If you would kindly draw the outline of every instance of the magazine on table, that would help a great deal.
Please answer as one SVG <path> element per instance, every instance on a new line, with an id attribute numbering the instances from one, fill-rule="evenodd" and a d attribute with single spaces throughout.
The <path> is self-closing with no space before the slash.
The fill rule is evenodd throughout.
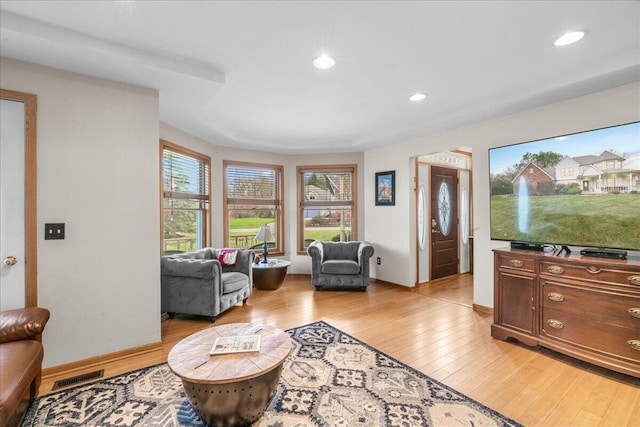
<path id="1" fill-rule="evenodd" d="M 210 352 L 211 355 L 227 354 L 251 352 L 255 352 L 260 351 L 261 337 L 260 335 L 243 335 L 241 336 L 217 337 L 215 340 Z"/>

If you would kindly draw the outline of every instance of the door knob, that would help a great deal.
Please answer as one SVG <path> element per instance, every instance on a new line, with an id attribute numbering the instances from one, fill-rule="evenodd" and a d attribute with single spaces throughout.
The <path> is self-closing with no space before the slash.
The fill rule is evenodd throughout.
<path id="1" fill-rule="evenodd" d="M 18 261 L 19 260 L 15 257 L 13 256 L 9 256 L 3 259 L 5 260 L 3 261 L 5 265 L 10 266 L 15 265 Z"/>

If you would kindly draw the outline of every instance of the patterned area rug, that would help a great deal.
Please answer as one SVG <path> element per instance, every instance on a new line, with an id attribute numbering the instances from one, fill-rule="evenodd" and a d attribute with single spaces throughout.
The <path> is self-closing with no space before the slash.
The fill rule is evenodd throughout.
<path id="1" fill-rule="evenodd" d="M 277 391 L 261 419 L 255 423 L 254 427 L 385 426 L 401 427 L 424 426 L 519 426 L 519 424 L 369 346 L 324 322 L 318 322 L 287 331 L 292 337 L 295 347 L 285 364 Z M 204 426 L 184 395 L 181 382 L 169 369 L 165 363 L 90 384 L 37 398 L 28 410 L 23 426 Z"/>

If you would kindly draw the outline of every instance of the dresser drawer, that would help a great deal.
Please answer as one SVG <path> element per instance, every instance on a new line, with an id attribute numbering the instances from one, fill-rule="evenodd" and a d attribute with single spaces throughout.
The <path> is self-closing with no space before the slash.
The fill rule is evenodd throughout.
<path id="1" fill-rule="evenodd" d="M 501 254 L 499 257 L 499 267 L 502 269 L 506 269 L 519 271 L 531 273 L 536 273 L 536 262 L 534 258 L 528 257 L 521 257 L 517 255 L 505 255 Z"/>
<path id="2" fill-rule="evenodd" d="M 640 328 L 628 328 L 572 316 L 562 312 L 550 309 L 546 309 L 542 315 L 541 335 L 546 337 L 565 342 L 612 356 L 623 358 L 635 363 L 640 363 Z"/>
<path id="3" fill-rule="evenodd" d="M 640 293 L 640 269 L 619 269 L 609 266 L 608 267 L 596 264 L 569 263 L 555 262 L 547 260 L 542 260 L 540 264 L 541 271 L 540 274 L 547 275 L 569 279 L 585 280 L 631 286 L 636 286 Z"/>
<path id="4" fill-rule="evenodd" d="M 584 318 L 603 323 L 607 323 L 630 328 L 635 328 L 640 332 L 640 296 L 615 295 L 610 292 L 600 291 L 592 289 L 585 289 L 578 287 L 541 280 L 541 300 L 543 312 L 549 309 L 555 310 L 575 317 Z"/>

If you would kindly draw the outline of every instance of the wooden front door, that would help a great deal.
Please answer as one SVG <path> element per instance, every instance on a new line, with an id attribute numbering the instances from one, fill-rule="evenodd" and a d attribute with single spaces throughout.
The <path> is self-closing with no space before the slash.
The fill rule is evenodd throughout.
<path id="1" fill-rule="evenodd" d="M 431 280 L 452 275 L 458 273 L 458 198 L 458 185 L 457 170 L 443 167 L 432 166 L 430 175 L 431 205 L 430 213 L 431 235 Z"/>

